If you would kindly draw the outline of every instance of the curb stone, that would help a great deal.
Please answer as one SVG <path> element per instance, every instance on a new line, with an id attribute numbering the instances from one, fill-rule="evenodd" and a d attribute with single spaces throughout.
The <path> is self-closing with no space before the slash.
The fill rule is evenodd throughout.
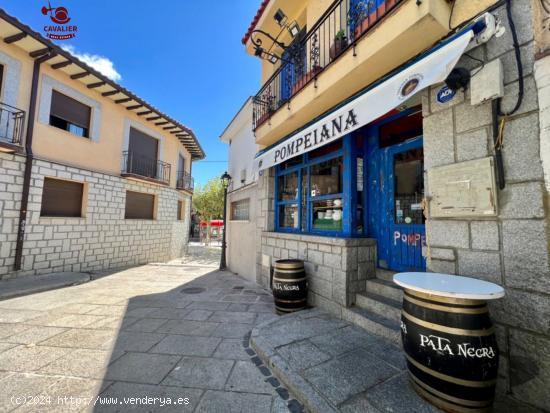
<path id="1" fill-rule="evenodd" d="M 329 413 L 337 413 L 338 411 L 326 401 L 300 376 L 292 370 L 285 360 L 276 354 L 276 350 L 264 339 L 260 335 L 260 329 L 265 326 L 269 325 L 272 321 L 268 321 L 253 328 L 250 334 L 250 346 L 261 360 L 272 370 L 281 382 L 297 396 L 307 411 Z M 299 312 L 285 317 L 300 317 Z M 288 402 L 289 410 L 291 403 L 294 407 L 293 399 Z M 290 411 L 295 412 L 295 410 Z"/>
<path id="2" fill-rule="evenodd" d="M 251 345 L 252 343 L 251 337 L 255 329 L 245 335 L 242 343 L 245 350 L 251 357 L 251 361 L 253 362 L 263 375 L 267 377 L 265 381 L 270 384 L 281 398 L 286 402 L 288 410 L 292 413 L 305 413 L 304 407 L 297 399 L 290 399 L 290 393 L 288 389 L 282 386 L 280 381 L 272 375 L 272 373 L 268 366 L 264 365 L 262 359 L 255 351 Z M 267 324 L 269 323 L 263 323 L 260 325 Z"/>

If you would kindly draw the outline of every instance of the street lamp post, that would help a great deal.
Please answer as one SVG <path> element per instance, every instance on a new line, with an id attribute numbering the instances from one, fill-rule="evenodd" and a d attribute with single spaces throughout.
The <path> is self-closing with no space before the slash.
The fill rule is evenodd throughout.
<path id="1" fill-rule="evenodd" d="M 227 172 L 223 172 L 225 173 L 220 177 L 221 181 L 224 192 L 224 199 L 223 222 L 223 226 L 221 254 L 220 265 L 219 270 L 226 270 L 226 231 L 227 225 L 226 227 L 227 209 L 227 190 L 232 178 Z"/>

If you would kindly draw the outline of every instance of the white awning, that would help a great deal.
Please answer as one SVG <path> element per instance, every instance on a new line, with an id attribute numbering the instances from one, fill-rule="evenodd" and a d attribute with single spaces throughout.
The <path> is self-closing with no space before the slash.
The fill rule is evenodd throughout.
<path id="1" fill-rule="evenodd" d="M 463 53 L 474 36 L 474 30 L 468 30 L 444 44 L 436 47 L 430 53 L 379 83 L 368 89 L 359 96 L 328 114 L 317 121 L 257 155 L 254 164 L 255 170 L 262 170 L 273 166 L 327 144 L 377 119 L 397 107 L 423 89 L 430 86 L 444 81 L 457 63 Z"/>

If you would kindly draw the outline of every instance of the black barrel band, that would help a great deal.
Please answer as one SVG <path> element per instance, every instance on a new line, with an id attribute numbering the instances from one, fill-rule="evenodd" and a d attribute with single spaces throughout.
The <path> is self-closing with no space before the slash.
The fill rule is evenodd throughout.
<path id="1" fill-rule="evenodd" d="M 301 310 L 306 308 L 306 306 L 300 307 L 290 308 L 275 306 L 276 310 L 282 312 L 294 312 L 298 310 Z"/>
<path id="2" fill-rule="evenodd" d="M 452 313 L 467 314 L 483 314 L 489 312 L 486 305 L 479 307 L 453 307 L 445 305 L 438 304 L 425 300 L 418 299 L 414 298 L 408 294 L 404 294 L 402 298 L 407 301 L 418 306 L 444 312 Z"/>
<path id="3" fill-rule="evenodd" d="M 275 298 L 276 303 L 277 302 L 284 303 L 295 303 L 306 302 L 307 300 L 307 298 L 295 300 L 285 300 L 277 298 Z"/>
<path id="4" fill-rule="evenodd" d="M 444 374 L 436 371 L 418 362 L 408 354 L 405 355 L 408 361 L 413 365 L 420 370 L 441 380 L 460 385 L 462 386 L 479 388 L 495 386 L 496 379 L 483 381 L 474 381 L 461 379 Z"/>
<path id="5" fill-rule="evenodd" d="M 489 407 L 492 403 L 493 399 L 481 401 L 461 399 L 444 393 L 437 390 L 425 383 L 409 371 L 409 375 L 414 382 L 425 390 L 434 395 L 451 403 L 452 403 L 469 407 Z"/>
<path id="6" fill-rule="evenodd" d="M 488 336 L 494 334 L 494 326 L 487 329 L 472 330 L 450 327 L 425 321 L 415 317 L 403 310 L 401 315 L 411 322 L 425 328 L 449 334 L 461 336 Z"/>
<path id="7" fill-rule="evenodd" d="M 435 405 L 439 407 L 448 411 L 460 413 L 486 413 L 491 411 L 491 407 L 482 407 L 478 408 L 472 407 L 465 407 L 449 402 L 438 397 L 423 388 L 415 382 L 413 380 L 412 384 L 415 389 L 421 396 Z"/>
<path id="8" fill-rule="evenodd" d="M 293 278 L 283 278 L 273 277 L 273 281 L 284 282 L 288 282 L 290 283 L 295 282 L 306 281 L 307 279 L 307 277 L 297 278 L 291 279 Z"/>
<path id="9" fill-rule="evenodd" d="M 485 304 L 485 300 L 477 300 L 467 299 L 452 297 L 447 297 L 415 291 L 409 289 L 405 289 L 405 293 L 422 299 L 446 304 L 450 304 L 470 306 L 479 306 Z"/>

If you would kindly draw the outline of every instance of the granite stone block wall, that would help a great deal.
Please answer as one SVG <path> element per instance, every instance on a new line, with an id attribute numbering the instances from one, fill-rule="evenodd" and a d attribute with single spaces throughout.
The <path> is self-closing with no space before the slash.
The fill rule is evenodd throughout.
<path id="1" fill-rule="evenodd" d="M 42 160 L 34 160 L 32 174 L 23 256 L 22 270 L 15 272 L 13 270 L 25 157 L 18 155 L 0 153 L 0 279 L 67 271 L 84 272 L 169 260 L 181 256 L 185 251 L 188 239 L 191 197 L 172 188 L 131 180 Z M 84 183 L 84 197 L 85 213 L 83 218 L 53 218 L 40 216 L 44 177 L 60 178 Z M 153 194 L 157 197 L 156 220 L 124 220 L 126 190 Z M 177 220 L 177 203 L 180 199 L 184 201 L 184 220 Z"/>
<path id="2" fill-rule="evenodd" d="M 506 298 L 490 303 L 490 311 L 496 323 L 500 349 L 502 353 L 498 390 L 539 408 L 547 409 L 550 404 L 550 322 L 550 264 L 549 197 L 543 174 L 542 158 L 549 156 L 543 153 L 541 122 L 539 108 L 538 90 L 550 84 L 550 78 L 543 75 L 545 69 L 539 69 L 540 79 L 534 79 L 534 43 L 532 17 L 532 2 L 513 2 L 513 14 L 516 19 L 523 66 L 525 90 L 523 101 L 518 111 L 508 118 L 505 125 L 503 151 L 506 188 L 498 191 L 498 216 L 493 218 L 427 219 L 428 267 L 430 271 L 472 276 L 502 285 L 506 292 Z M 424 91 L 422 98 L 424 121 L 424 149 L 426 169 L 494 155 L 491 106 L 490 102 L 475 106 L 470 105 L 470 91 L 458 93 L 452 101 L 442 104 L 436 101 L 435 96 L 441 84 Z M 469 55 L 486 62 L 498 59 L 502 60 L 504 71 L 505 95 L 502 101 L 502 110 L 507 111 L 514 107 L 518 94 L 518 74 L 505 10 L 502 6 L 495 13 L 506 27 L 506 34 L 499 38 L 493 38 L 487 44 L 470 51 Z M 465 54 L 457 66 L 474 69 L 481 64 Z M 430 197 L 430 181 L 425 184 Z"/>
<path id="3" fill-rule="evenodd" d="M 355 295 L 366 290 L 366 279 L 375 277 L 376 247 L 375 240 L 362 238 L 351 239 L 270 232 L 264 232 L 261 237 L 262 253 L 264 257 L 262 264 L 262 271 L 269 277 L 270 266 L 278 259 L 299 259 L 305 261 L 305 268 L 308 279 L 308 304 L 331 312 L 337 316 L 341 316 L 341 308 L 351 306 L 355 301 Z M 267 277 L 267 282 L 264 286 L 270 285 Z M 264 258 L 269 256 L 271 260 Z"/>

